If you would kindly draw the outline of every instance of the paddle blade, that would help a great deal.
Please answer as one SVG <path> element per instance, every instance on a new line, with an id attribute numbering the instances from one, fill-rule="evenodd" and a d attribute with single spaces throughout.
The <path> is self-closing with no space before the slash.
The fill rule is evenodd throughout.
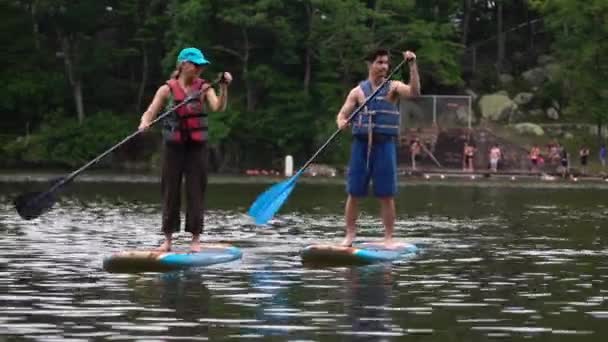
<path id="1" fill-rule="evenodd" d="M 299 174 L 285 181 L 275 184 L 259 196 L 258 197 L 251 206 L 248 212 L 249 214 L 254 220 L 256 224 L 261 225 L 266 224 L 280 208 L 287 199 L 295 186 L 295 182 Z"/>
<path id="2" fill-rule="evenodd" d="M 18 196 L 13 202 L 18 213 L 24 220 L 30 220 L 38 217 L 52 208 L 56 201 L 56 198 L 52 192 L 30 192 Z"/>

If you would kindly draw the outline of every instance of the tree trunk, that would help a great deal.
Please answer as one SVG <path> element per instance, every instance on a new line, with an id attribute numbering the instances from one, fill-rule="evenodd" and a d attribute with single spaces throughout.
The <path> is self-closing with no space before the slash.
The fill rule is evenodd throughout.
<path id="1" fill-rule="evenodd" d="M 142 109 L 142 104 L 148 77 L 149 64 L 148 51 L 144 43 L 142 43 L 142 69 L 141 80 L 139 86 L 136 107 L 136 113 L 140 113 Z"/>
<path id="2" fill-rule="evenodd" d="M 528 56 L 531 57 L 534 55 L 534 30 L 532 22 L 531 18 L 530 20 L 529 5 L 528 0 L 522 0 L 525 13 L 525 17 L 527 26 L 527 40 Z"/>
<path id="3" fill-rule="evenodd" d="M 466 47 L 467 41 L 468 43 L 468 38 L 470 22 L 471 12 L 472 12 L 471 5 L 471 0 L 464 0 L 463 11 L 462 35 L 461 40 L 462 45 Z"/>
<path id="4" fill-rule="evenodd" d="M 312 69 L 312 55 L 311 38 L 313 27 L 313 11 L 310 2 L 307 2 L 305 6 L 308 18 L 308 38 L 306 44 L 305 58 L 304 65 L 304 69 L 303 90 L 305 94 L 309 93 Z"/>
<path id="5" fill-rule="evenodd" d="M 39 29 L 39 25 L 37 19 L 37 1 L 33 1 L 31 5 L 32 28 L 34 38 L 34 42 L 36 50 L 40 50 L 41 47 Z"/>
<path id="6" fill-rule="evenodd" d="M 380 0 L 376 0 L 373 8 L 376 13 L 380 11 L 382 1 Z M 371 27 L 371 31 L 373 36 L 375 37 L 376 21 L 375 15 L 372 20 Z"/>
<path id="7" fill-rule="evenodd" d="M 503 30 L 503 0 L 497 0 L 496 3 L 497 7 L 496 11 L 497 33 L 497 60 L 496 65 L 498 73 L 502 72 L 503 65 L 505 54 L 505 38 Z"/>
<path id="8" fill-rule="evenodd" d="M 82 124 L 84 120 L 84 109 L 82 91 L 82 83 L 80 79 L 76 80 L 72 87 L 73 89 L 73 94 L 75 102 L 77 112 L 78 116 L 78 120 L 79 124 Z"/>
<path id="9" fill-rule="evenodd" d="M 243 78 L 245 82 L 246 90 L 246 97 L 247 101 L 246 106 L 247 112 L 254 112 L 256 105 L 255 100 L 255 96 L 254 85 L 252 81 L 249 76 L 249 65 L 248 65 L 250 53 L 250 46 L 248 37 L 248 33 L 246 28 L 242 28 L 243 41 L 244 49 L 244 53 L 242 58 L 243 66 Z"/>
<path id="10" fill-rule="evenodd" d="M 71 38 L 59 32 L 59 36 L 61 43 L 66 74 L 72 89 L 72 93 L 79 123 L 83 122 L 85 117 L 82 90 L 82 84 L 80 76 L 76 70 L 74 65 L 78 60 L 78 53 L 73 51 L 77 50 L 77 44 L 75 44 Z"/>

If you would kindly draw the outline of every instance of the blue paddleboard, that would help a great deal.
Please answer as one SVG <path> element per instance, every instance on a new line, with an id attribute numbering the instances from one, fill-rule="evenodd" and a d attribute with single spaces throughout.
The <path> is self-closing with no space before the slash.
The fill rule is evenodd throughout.
<path id="1" fill-rule="evenodd" d="M 414 244 L 404 243 L 398 243 L 388 248 L 380 243 L 361 243 L 350 247 L 346 247 L 335 245 L 311 245 L 304 248 L 301 252 L 302 263 L 316 264 L 345 265 L 352 264 L 356 265 L 369 264 L 384 262 L 390 262 L 406 258 L 415 254 L 419 250 Z"/>
<path id="2" fill-rule="evenodd" d="M 129 251 L 117 252 L 103 259 L 103 269 L 109 272 L 161 272 L 188 268 L 193 267 L 199 267 L 241 259 L 242 253 L 239 248 L 226 244 L 201 244 L 201 252 L 169 252 L 147 251 Z"/>

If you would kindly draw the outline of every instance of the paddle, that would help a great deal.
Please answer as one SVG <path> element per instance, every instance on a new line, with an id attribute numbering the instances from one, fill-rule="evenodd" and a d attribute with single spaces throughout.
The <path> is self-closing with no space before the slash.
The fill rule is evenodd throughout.
<path id="1" fill-rule="evenodd" d="M 142 130 L 137 130 L 123 139 L 118 143 L 81 167 L 68 175 L 52 182 L 52 186 L 45 192 L 30 192 L 19 195 L 13 202 L 18 213 L 24 220 L 30 220 L 38 217 L 51 209 L 57 200 L 57 194 L 61 188 L 73 181 L 75 177 L 91 166 L 97 163 L 103 158 L 142 132 Z M 175 110 L 196 99 L 201 95 L 203 90 L 207 91 L 207 87 L 189 96 L 181 102 L 162 113 L 154 120 L 150 123 L 149 127 L 155 124 L 169 115 Z M 212 83 L 211 86 L 223 81 L 223 73 L 220 78 Z"/>
<path id="2" fill-rule="evenodd" d="M 276 184 L 272 186 L 258 197 L 251 206 L 248 213 L 254 220 L 256 224 L 261 225 L 266 224 L 282 206 L 294 188 L 297 180 L 305 170 L 312 162 L 330 143 L 336 136 L 340 133 L 341 129 L 337 129 L 317 151 L 312 156 L 297 172 L 295 175 L 284 181 Z M 405 59 L 400 62 L 373 93 L 347 118 L 347 122 L 350 122 L 354 116 L 362 110 L 368 103 L 388 82 L 392 77 L 406 62 Z"/>

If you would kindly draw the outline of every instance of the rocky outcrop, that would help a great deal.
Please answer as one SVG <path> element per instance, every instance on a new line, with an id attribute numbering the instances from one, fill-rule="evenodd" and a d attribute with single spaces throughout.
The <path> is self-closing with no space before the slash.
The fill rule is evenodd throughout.
<path id="1" fill-rule="evenodd" d="M 513 126 L 516 131 L 520 134 L 525 135 L 531 135 L 542 136 L 544 135 L 544 131 L 542 127 L 538 125 L 533 123 L 526 122 L 524 123 L 520 123 Z"/>
<path id="2" fill-rule="evenodd" d="M 546 110 L 546 114 L 547 118 L 554 120 L 558 120 L 559 118 L 559 114 L 558 110 L 553 107 L 551 107 Z"/>
<path id="3" fill-rule="evenodd" d="M 506 95 L 498 93 L 494 94 L 482 96 L 479 101 L 479 106 L 481 113 L 482 118 L 487 120 L 494 121 L 506 121 L 518 108 L 517 104 Z"/>
<path id="4" fill-rule="evenodd" d="M 545 72 L 544 68 L 540 67 L 537 67 L 532 69 L 528 70 L 523 73 L 522 72 L 522 77 L 530 86 L 535 87 L 540 87 L 547 78 L 546 72 Z"/>
<path id="5" fill-rule="evenodd" d="M 518 106 L 522 106 L 527 104 L 531 102 L 534 97 L 534 94 L 530 92 L 521 92 L 516 95 L 513 100 Z"/>

